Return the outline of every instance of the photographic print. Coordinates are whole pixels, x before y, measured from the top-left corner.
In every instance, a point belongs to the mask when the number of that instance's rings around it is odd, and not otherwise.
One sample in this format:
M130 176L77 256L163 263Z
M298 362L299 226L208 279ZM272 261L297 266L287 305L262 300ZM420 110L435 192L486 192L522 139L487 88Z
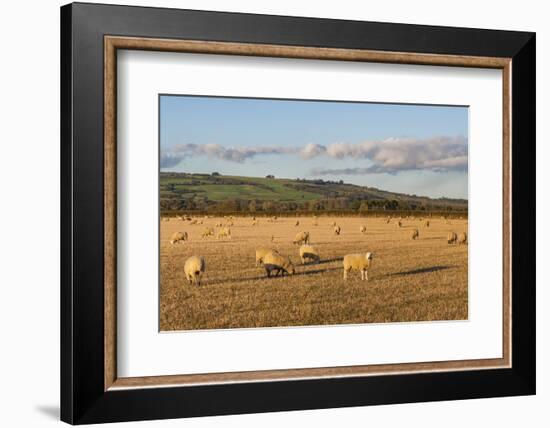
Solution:
M177 95L159 95L159 195L160 331L170 331L452 320L468 320L468 106L423 105L317 100L272 99Z

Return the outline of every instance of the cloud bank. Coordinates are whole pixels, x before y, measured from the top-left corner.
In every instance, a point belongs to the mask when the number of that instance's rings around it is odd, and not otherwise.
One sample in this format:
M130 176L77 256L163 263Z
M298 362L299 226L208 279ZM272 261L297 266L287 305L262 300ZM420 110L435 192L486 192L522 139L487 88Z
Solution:
M319 168L311 170L311 175L317 176L326 175L349 175L380 174L384 173L395 174L403 171L426 170L437 172L444 172L455 171L466 172L468 168L468 149L467 140L463 137L444 137L426 139L404 138L390 138L382 140L368 141L355 144L347 143L336 143L328 145L323 145L310 143L303 147L272 146L268 147L226 147L216 144L184 144L172 147L167 151L163 151L161 155L161 168L170 168L175 166L185 159L194 156L206 156L232 162L242 163L258 155L297 155L306 160L317 158L322 156L334 159L348 159L369 161L366 167L344 168Z

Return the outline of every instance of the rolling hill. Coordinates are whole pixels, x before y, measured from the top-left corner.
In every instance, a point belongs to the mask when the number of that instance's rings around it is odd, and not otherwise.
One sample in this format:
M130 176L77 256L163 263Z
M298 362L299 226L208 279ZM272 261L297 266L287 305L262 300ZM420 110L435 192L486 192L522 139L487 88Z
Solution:
M290 179L267 177L226 176L217 174L193 174L160 172L160 202L162 211L218 211L229 212L248 211L252 212L263 211L344 211L389 210L412 211L421 210L467 212L468 200L443 198L436 199L420 196L389 192L372 187L354 185L349 183L319 180Z

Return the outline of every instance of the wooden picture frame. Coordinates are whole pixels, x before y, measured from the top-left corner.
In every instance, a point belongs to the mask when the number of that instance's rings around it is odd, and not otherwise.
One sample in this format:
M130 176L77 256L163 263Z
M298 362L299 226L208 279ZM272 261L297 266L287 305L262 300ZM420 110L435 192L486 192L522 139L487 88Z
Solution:
M62 192L61 395L61 419L73 424L349 406L529 394L535 393L535 183L535 34L529 33L239 14L84 4L74 4L61 7ZM453 66L502 69L503 79L503 281L503 358L494 359L298 369L126 378L116 376L116 49L129 49L194 53Z

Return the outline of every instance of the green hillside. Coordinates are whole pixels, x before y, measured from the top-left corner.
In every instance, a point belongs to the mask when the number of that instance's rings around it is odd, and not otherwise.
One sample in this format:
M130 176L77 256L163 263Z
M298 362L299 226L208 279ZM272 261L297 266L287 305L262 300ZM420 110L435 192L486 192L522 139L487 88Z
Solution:
M189 210L212 211L248 211L252 212L263 211L312 211L407 210L460 211L467 211L467 201L460 199L433 199L425 197L388 192L371 187L348 184L341 181L337 182L321 180L286 179L232 176L225 176L212 174L160 173L160 202L162 211L185 211Z

